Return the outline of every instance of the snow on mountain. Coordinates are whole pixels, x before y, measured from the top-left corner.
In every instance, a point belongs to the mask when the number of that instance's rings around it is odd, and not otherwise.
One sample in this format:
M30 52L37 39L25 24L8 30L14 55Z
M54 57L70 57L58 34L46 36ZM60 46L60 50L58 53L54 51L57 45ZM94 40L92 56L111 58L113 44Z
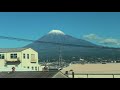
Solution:
M52 30L47 34L54 34L61 35L65 35L65 33L59 30Z

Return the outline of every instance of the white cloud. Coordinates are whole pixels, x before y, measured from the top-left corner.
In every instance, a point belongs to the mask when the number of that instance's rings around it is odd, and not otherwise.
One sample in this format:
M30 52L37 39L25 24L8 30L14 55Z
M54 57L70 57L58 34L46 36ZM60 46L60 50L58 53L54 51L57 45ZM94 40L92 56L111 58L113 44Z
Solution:
M96 40L101 39L95 34L87 34L89 35L84 35L83 38L89 40Z
M106 45L120 45L120 40L119 39L111 38L107 38L99 37L98 35L94 34L87 34L89 35L84 35L83 38L90 41L96 41L98 43Z
M120 45L120 41L116 39L108 38L107 39L103 39L103 40L99 42L103 44L116 45Z

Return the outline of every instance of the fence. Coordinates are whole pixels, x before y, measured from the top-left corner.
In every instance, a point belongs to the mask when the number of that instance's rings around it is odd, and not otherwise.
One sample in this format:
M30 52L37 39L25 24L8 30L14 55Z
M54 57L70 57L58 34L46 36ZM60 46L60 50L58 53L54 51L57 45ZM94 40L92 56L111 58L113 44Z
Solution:
M120 74L74 74L74 78L120 78ZM69 78L73 78L72 74L69 74L68 76Z

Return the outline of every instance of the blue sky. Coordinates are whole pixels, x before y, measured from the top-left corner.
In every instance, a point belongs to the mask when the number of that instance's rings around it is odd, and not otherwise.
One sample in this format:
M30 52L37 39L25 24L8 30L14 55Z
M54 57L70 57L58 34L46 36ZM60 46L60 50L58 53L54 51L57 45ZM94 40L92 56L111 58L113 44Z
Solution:
M20 38L31 39L35 40L41 37L46 34L50 31L54 29L58 29L62 31L66 34L68 34L77 38L84 39L100 45L110 46L115 47L120 47L120 12L0 12L0 36L7 36ZM8 40L0 39L0 48L8 48L21 47L28 44L28 42L26 42L20 41L22 42Z

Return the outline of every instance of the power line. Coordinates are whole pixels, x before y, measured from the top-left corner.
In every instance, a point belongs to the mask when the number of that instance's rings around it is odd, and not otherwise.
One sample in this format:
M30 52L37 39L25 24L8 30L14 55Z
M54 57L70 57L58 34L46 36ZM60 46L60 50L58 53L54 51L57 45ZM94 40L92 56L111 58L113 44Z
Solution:
M0 39L6 39L11 40L22 41L29 42L42 43L54 44L55 45L66 46L79 47L91 48L95 48L106 49L116 49L116 50L120 49L120 48L109 47L99 46L89 46L91 45L87 46L83 45L71 44L63 43L49 42L37 40L33 40L20 38L10 37L4 36L0 36Z

